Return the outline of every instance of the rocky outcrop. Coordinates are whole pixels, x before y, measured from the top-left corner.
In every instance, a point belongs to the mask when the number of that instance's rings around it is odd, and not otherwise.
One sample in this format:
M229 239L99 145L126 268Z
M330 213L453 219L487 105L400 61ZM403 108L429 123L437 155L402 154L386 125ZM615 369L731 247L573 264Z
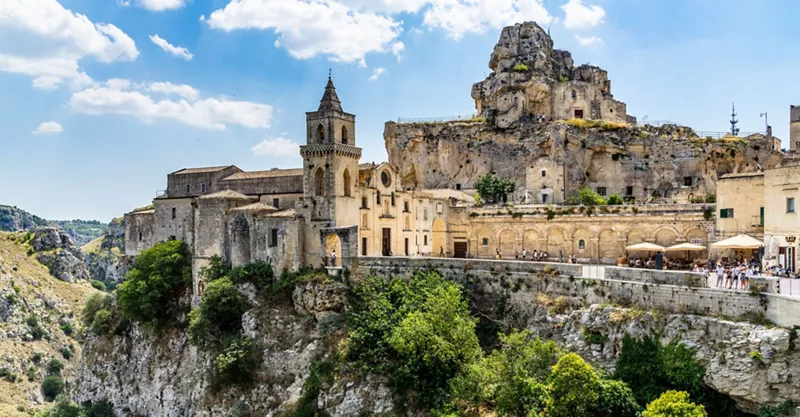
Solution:
M308 316L325 319L341 312L346 300L345 286L335 283L297 283L297 289L285 300L272 300L249 311L242 316L243 334L254 338L262 350L262 361L252 388L228 388L215 393L208 390L212 356L190 345L185 330L175 330L156 336L135 326L121 336L91 337L85 342L83 365L75 383L74 395L77 402L109 400L117 412L125 414L169 417L196 416L200 417L225 416L241 404L254 415L273 416L293 409L303 394L303 388L313 361L325 356L330 348L324 332L331 333L331 327L322 329L321 323ZM324 383L317 399L317 406L330 416L374 415L392 410L392 397L385 380L377 377L357 378L343 374L332 383ZM239 288L250 298L255 297L254 288Z
M597 305L560 313L549 307L539 305L529 294L519 293L511 296L510 309L517 324L532 331L543 338L551 339L580 355L595 365L611 371L621 350L622 340L626 333L638 338L656 332L664 343L677 339L696 350L696 358L706 369L705 382L710 387L733 398L743 410L755 413L761 404L775 404L800 398L800 352L794 346L795 330L730 321L717 318L680 314L664 314L624 308ZM586 339L587 334L601 335L603 343L594 343Z
M109 223L107 231L99 238L99 242L94 242L81 248L85 254L85 261L87 269L92 279L104 282L107 285L121 283L125 275L130 268L132 260L124 257L124 240L125 228L124 217L114 219Z
M606 187L609 193L625 194L630 186L634 197L641 200L655 195L669 197L677 193L703 195L707 192L715 193L717 179L723 174L755 171L777 166L782 159L782 153L774 150L772 140L758 134L750 137L715 140L697 137L691 129L674 126L655 127L604 128L600 126L587 128L563 123L532 123L508 130L499 130L481 122L398 124L389 121L385 126L384 137L390 164L398 170L404 187L433 188L472 188L476 180L490 172L516 181L518 189L525 189L527 169L546 163L563 167L557 174L566 177L567 193L583 187ZM684 186L687 177L692 179L692 186Z
M47 225L47 221L40 217L34 215L16 207L3 205L0 205L0 231L8 231L13 232L26 230L34 227Z
M52 227L39 227L31 230L32 238L29 243L35 254L37 261L48 267L53 276L63 281L71 282L90 279L84 263L84 255L73 243L69 235L62 230Z

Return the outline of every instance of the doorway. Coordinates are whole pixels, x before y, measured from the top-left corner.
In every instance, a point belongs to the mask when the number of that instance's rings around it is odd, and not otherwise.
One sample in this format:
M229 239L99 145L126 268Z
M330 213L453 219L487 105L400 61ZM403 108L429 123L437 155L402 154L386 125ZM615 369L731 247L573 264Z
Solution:
M584 115L584 113L582 109L578 109L574 110L574 118L579 119L583 119Z
M404 252L405 256L409 256L409 238L405 238L404 241Z
M467 256L467 242L454 242L454 257L457 258L466 258Z
M368 239L366 238L362 238L362 256L367 256L367 247Z
M391 228L382 228L382 256L391 256Z

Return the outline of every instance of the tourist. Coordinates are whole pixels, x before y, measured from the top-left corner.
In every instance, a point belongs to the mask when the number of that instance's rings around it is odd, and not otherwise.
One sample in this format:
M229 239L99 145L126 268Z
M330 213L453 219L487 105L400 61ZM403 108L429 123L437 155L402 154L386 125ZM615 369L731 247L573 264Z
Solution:
M515 249L514 256L515 260L518 259L519 259L519 252L516 250Z
M716 283L715 288L723 288L724 269L721 263L717 263L716 274Z
M744 278L743 285L743 289L746 289L745 290L749 288L749 283L751 278L755 275L755 271L752 265L747 267Z
M442 246L440 246L440 252L439 256L441 257L445 257L445 254Z
M523 247L522 250L522 260L525 260L527 257L527 251L525 247Z
M499 260L503 257L502 256L501 252L499 248L496 248L496 259Z
M538 261L539 259L539 255L538 250L534 250L533 254L532 255L532 261Z
M330 266L335 267L336 265L336 254L335 249L331 251L330 256Z

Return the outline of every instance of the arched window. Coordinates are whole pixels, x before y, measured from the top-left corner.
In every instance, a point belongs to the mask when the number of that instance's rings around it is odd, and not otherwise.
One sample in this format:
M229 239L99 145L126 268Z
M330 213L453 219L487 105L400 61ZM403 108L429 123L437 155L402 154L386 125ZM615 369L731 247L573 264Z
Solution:
M315 173L314 182L314 195L319 196L324 196L324 172L322 168L318 168Z
M342 126L341 133L341 143L346 145L349 143L348 132L347 128L344 126Z
M343 176L344 196L347 197L351 197L351 180L349 170L345 168Z
M324 134L324 128L322 124L319 124L317 128L317 143L322 144L324 141L325 132Z
M585 242L582 238L578 243L578 247L580 250L584 250L585 248Z

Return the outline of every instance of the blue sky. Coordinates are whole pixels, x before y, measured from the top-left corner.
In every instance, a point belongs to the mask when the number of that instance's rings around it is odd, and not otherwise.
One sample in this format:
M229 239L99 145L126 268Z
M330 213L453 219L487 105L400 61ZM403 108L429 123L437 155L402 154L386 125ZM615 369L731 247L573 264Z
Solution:
M488 59L503 25L531 19L550 29L557 48L571 50L576 64L588 62L608 69L615 97L628 103L628 112L642 119L672 120L700 130L727 131L731 102L736 102L741 131L763 131L761 113L767 110L774 134L787 141L789 104L800 104L798 33L794 19L800 14L800 2L788 0L296 0L4 0L0 4L0 201L51 219L84 218L107 220L148 202L166 185L166 174L183 167L234 164L246 170L301 166L296 146L305 140L304 113L317 107L330 68L345 110L357 114L357 144L364 148L363 162L386 160L382 137L384 122L402 117L435 117L473 113L470 87L489 73Z

